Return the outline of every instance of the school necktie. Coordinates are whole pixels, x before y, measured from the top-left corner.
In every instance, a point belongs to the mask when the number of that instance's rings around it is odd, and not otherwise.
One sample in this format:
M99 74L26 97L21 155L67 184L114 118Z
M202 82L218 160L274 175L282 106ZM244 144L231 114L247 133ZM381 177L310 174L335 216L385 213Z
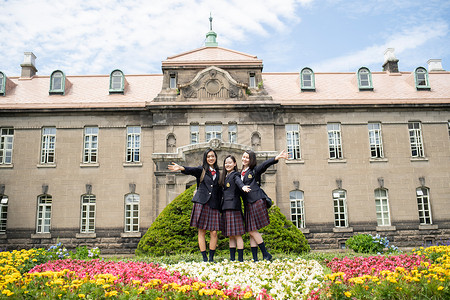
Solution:
M215 170L210 170L210 171L213 177L216 173L216 171Z

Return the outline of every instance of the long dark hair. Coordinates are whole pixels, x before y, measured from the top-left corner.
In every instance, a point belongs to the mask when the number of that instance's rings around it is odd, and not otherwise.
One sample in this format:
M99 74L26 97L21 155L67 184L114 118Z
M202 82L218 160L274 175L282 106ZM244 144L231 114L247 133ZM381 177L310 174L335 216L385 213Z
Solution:
M249 169L253 169L257 164L257 161L255 152L251 150L247 150L243 153L247 153L249 156Z
M223 170L221 174L220 173L219 184L220 185L223 187L225 183L225 179L226 177L227 171L225 167L225 161L229 158L231 158L235 164L236 162L236 160L234 156L232 155L227 155L224 160L223 163ZM237 166L236 164L233 170L237 172L238 171Z
M217 154L213 149L209 148L204 152L203 156L203 160L202 164L203 170L200 178L200 182L202 182L206 172L209 168L209 165L207 161L207 157L209 152L213 152L216 158L216 160L213 166L214 169L217 170L219 169L217 162L217 158L218 158Z

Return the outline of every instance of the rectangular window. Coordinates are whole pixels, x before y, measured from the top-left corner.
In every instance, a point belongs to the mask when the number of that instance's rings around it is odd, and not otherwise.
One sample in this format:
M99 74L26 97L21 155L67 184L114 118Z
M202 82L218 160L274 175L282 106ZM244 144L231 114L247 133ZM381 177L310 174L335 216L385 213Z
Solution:
M419 219L421 225L430 225L432 224L432 220L430 204L429 193L429 189L425 188L417 188L416 191L417 203L418 205Z
M304 195L302 191L291 191L290 194L291 216L291 220L296 227L299 228L305 228L305 224L304 205Z
M256 88L256 78L254 73L250 73L249 78L249 87L252 88Z
M7 219L8 205L8 196L4 195L1 196L0 205L0 234L5 234L6 232Z
M347 209L346 204L346 192L342 190L338 190L333 192L334 213L335 223L335 227L348 227Z
M329 149L329 158L332 159L342 159L343 157L342 148L341 133L340 124L338 123L331 123L327 124L328 137Z
M94 233L95 231L95 217L96 203L96 199L95 195L94 195L88 194L90 195L83 195L82 197L81 220L81 227L80 232L83 233Z
M175 89L177 88L176 75L177 74L170 74L169 87L171 89Z
M297 124L287 124L285 125L287 144L287 150L289 154L289 159L300 159L301 157L300 149L299 130L299 125Z
M1 134L0 139L0 164L12 164L13 145L14 135L14 129L12 128L1 128L0 131Z
M38 198L37 224L36 233L50 233L51 218L52 202L52 196L50 195L43 195Z
M195 144L199 143L199 125L191 125L190 128L190 130L191 144Z
M128 127L127 128L127 150L126 161L129 162L139 162L140 160L140 155L141 133L141 127L139 126L130 126Z
M384 157L382 140L381 127L381 123L369 123L368 125L369 139L371 158L382 158Z
M125 198L125 232L139 232L139 208L140 196L137 194L128 194Z
M448 121L448 129L449 139L450 137L450 121Z
M83 163L97 163L98 155L98 134L99 130L98 127L85 127L84 134L84 148Z
M421 127L421 123L419 122L409 122L408 125L410 141L411 151L411 156L414 157L424 157L424 151L422 135Z
M387 190L383 189L379 189L375 190L375 200L376 210L377 222L378 226L390 226L390 217L389 212L388 197Z
M206 129L206 142L208 142L212 139L217 139L221 140L222 138L221 134L222 130L222 125L218 124L216 125L206 125L205 131Z
M229 124L228 129L229 142L232 143L237 143L237 125L235 124Z
M55 150L56 132L56 128L52 127L44 127L42 130L41 156L40 163L43 164L48 164L55 163Z

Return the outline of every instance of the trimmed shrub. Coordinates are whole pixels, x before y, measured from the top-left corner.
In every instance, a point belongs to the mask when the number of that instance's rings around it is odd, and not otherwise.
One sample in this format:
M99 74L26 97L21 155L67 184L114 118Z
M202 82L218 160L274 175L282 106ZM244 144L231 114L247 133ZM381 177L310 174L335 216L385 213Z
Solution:
M345 243L346 247L347 247L353 250L357 253L370 253L370 254L387 252L388 253L396 253L401 252L397 247L389 244L389 240L384 237L384 238L379 235L374 236L370 234L357 234L348 239Z
M190 216L192 208L192 199L196 186L194 185L178 196L164 209L149 228L146 233L141 239L135 252L136 255L144 255L159 256L185 253L195 253L199 251L197 236L198 229L190 226ZM278 207L274 206L269 209L269 214L271 221L270 225L260 230L263 235L265 243L272 253L302 253L307 252L311 249L301 231L297 228L281 214ZM230 241L219 232L217 250L228 250L229 247L228 242ZM245 243L245 248L250 249L248 233L243 236ZM209 233L206 237L208 244L209 240Z

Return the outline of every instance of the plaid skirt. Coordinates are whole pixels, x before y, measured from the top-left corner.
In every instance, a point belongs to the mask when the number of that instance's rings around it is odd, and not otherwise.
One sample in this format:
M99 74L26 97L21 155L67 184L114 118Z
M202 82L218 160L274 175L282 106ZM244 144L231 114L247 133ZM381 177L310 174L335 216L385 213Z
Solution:
M237 210L227 210L222 213L221 222L221 230L224 236L228 237L231 236L240 236L244 234L245 232L244 221L243 216L241 211Z
M270 221L267 208L266 206L265 199L261 199L253 203L247 203L245 211L245 231L248 232L257 230L262 228L270 224Z
M190 226L211 231L216 231L220 229L220 214L219 210L210 208L208 204L203 205L199 203L194 202L191 214Z

